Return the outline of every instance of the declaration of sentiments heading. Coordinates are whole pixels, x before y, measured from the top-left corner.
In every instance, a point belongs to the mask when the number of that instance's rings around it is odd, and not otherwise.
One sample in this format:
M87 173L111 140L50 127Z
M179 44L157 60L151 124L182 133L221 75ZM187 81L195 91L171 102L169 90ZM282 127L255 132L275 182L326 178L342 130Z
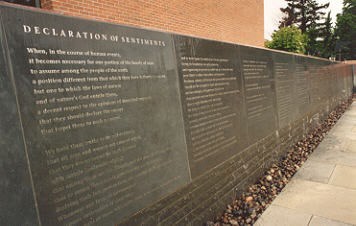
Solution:
M71 30L61 29L45 27L25 25L23 25L23 30L25 34L31 34L48 36L52 36L66 38L82 39L95 40L109 41L125 43L129 43L142 45L155 46L160 46L165 47L166 45L165 41L161 40L155 40L135 37L123 36L106 34L81 31L77 31Z

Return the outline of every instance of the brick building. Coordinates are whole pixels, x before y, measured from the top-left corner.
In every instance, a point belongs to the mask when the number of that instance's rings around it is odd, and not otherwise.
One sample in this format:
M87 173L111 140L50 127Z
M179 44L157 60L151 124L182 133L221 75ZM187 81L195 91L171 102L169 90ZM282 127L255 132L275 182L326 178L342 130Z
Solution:
M264 39L263 35L264 31L264 13L263 0L40 0L41 8L50 10L67 15L83 17L120 24L153 29L200 37L217 40L263 47Z

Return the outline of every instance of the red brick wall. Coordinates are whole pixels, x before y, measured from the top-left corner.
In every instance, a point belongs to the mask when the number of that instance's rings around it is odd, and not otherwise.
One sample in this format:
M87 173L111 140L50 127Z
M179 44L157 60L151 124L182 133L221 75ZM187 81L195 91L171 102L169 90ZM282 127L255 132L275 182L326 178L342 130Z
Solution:
M114 0L41 0L41 7L47 9L66 14L122 24L150 28L177 33L223 41L259 46L263 46L264 39L263 34L264 30L263 15L263 0Z

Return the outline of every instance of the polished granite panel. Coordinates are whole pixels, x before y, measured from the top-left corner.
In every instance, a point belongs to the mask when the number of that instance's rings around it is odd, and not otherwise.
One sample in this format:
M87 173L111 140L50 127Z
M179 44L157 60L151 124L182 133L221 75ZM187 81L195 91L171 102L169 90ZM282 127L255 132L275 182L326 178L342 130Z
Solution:
M81 225L86 224L111 225L151 204L186 184L190 181L187 154L184 137L183 124L175 59L171 36L168 34L48 14L4 6L1 10L3 28L11 63L11 74L14 80L26 147L41 221L43 225Z
M173 36L175 40L180 82L181 82L182 100L190 167L193 178L202 174L225 160L238 153L247 145L246 138L246 125L242 119L244 115L242 88L242 76L240 66L238 60L238 47L234 45L213 41L181 36Z
M278 120L278 124L279 128L283 128L296 119L297 106L296 90L300 91L296 85L296 76L294 76L295 70L294 56L290 54L276 53L272 53L273 61L273 71L275 80L276 98Z
M246 108L246 118L248 130L248 140L249 144L252 144L260 139L265 137L272 133L274 133L277 127L276 85L273 70L273 64L272 53L267 50L244 46L240 46L240 53L242 73L244 82L244 96Z

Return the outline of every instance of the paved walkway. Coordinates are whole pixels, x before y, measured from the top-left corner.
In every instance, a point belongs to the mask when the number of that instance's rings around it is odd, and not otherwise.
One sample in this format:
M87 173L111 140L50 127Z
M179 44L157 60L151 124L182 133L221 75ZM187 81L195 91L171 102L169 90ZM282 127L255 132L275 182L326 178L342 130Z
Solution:
M356 226L356 102L354 102L350 108L341 118L310 157L284 189L267 209L255 224L257 226L349 226L351 225Z

